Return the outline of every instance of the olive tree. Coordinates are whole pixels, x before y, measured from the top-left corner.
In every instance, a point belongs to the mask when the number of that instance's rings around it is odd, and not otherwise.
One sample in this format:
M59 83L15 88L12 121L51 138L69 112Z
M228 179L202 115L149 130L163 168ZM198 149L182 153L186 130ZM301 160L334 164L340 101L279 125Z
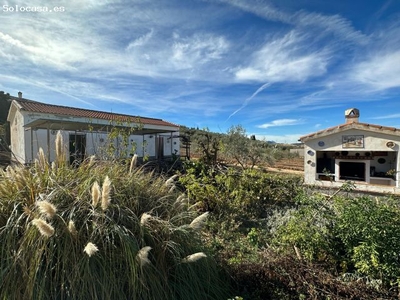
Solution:
M273 160L273 155L272 150L268 148L266 143L261 141L257 141L253 135L250 139L246 133L246 129L241 125L236 125L230 127L225 138L223 151L226 158L234 161L238 164L243 168L249 167L252 168L258 164L268 162L266 163L271 164Z

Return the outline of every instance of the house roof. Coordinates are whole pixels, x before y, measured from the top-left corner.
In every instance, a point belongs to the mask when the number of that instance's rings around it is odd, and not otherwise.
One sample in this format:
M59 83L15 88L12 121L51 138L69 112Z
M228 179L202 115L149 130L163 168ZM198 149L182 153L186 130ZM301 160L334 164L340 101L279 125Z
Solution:
M134 116L122 114L105 112L78 108L48 104L39 102L23 98L15 97L9 97L13 100L19 105L19 109L25 111L36 113L41 113L57 115L63 116L78 117L92 119L98 119L110 121L129 122L135 123L139 123L145 125L165 126L170 127L179 127L179 125L168 122L161 119L151 118L138 116Z
M384 133L392 135L400 136L400 129L393 127L384 126L366 123L354 122L346 123L325 129L303 136L299 138L299 141L304 142L316 138L318 138L340 132L352 129L365 130L365 131L378 132Z
M166 126L179 127L179 125L175 124L159 119L137 116L134 116L122 114L112 113L87 109L56 105L39 102L27 99L14 97L9 97L15 101L19 104L21 110L32 112L50 114L93 119L100 119L110 121L133 122L139 122L143 124L147 124L156 125Z

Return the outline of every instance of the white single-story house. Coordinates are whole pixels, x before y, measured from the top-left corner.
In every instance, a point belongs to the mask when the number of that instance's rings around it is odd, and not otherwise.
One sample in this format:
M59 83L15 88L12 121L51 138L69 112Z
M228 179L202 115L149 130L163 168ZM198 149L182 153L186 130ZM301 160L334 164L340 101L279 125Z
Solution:
M355 183L356 190L372 192L400 194L399 176L400 166L399 152L400 138L400 129L390 127L358 122L360 114L358 109L352 108L345 111L345 123L337 126L322 130L300 137L300 141L304 143L304 161L305 183L329 187L340 187L346 180Z
M147 157L151 159L161 159L175 155L179 155L180 144L179 137L179 126L175 124L159 119L134 116L84 109L48 104L22 98L22 92L16 97L11 97L12 103L7 117L10 123L11 143L10 147L13 154L13 159L22 164L29 164L35 159L40 148L42 148L50 161L55 160L55 140L57 132L61 132L68 155L68 159L71 163L76 160L81 160L85 157L95 155L100 158L106 158L110 153L117 158L128 157L137 154L140 158Z

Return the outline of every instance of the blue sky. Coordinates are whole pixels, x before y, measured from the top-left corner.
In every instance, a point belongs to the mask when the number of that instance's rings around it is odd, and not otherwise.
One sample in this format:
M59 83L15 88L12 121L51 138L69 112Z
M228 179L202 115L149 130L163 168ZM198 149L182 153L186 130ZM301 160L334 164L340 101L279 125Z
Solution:
M190 127L208 128L212 131L225 132L233 125L241 125L258 138L280 142L296 142L300 136L344 122L344 109L355 107L360 109L360 122L400 127L400 1L356 0L323 1L319 0L133 0L6 1L0 5L0 89L14 95L22 91L25 98L54 104L159 118ZM63 12L44 12L55 7L62 8ZM43 12L28 12L36 8L40 8Z

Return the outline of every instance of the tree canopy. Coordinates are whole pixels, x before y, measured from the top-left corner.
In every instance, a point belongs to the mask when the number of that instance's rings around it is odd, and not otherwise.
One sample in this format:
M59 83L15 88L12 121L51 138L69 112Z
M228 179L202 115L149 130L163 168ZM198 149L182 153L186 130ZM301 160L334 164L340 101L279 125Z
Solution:
M10 132L9 123L7 122L7 118L11 103L9 94L2 91L0 91L0 139L5 141L6 146L10 144ZM0 143L0 144L4 144L4 143Z
M11 105L10 96L7 92L7 94L2 91L0 91L0 124L3 124L7 122L7 117L10 106Z

